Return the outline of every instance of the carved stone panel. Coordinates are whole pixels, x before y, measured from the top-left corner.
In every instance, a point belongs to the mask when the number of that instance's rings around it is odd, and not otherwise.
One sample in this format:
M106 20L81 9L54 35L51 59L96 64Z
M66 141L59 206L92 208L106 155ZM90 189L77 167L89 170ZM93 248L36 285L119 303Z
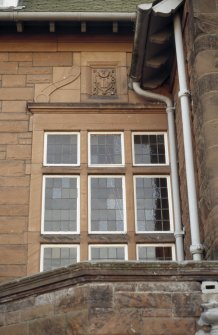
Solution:
M92 71L92 95L97 97L98 96L102 97L103 96L108 96L108 97L117 95L117 78L116 69L114 68L93 68Z

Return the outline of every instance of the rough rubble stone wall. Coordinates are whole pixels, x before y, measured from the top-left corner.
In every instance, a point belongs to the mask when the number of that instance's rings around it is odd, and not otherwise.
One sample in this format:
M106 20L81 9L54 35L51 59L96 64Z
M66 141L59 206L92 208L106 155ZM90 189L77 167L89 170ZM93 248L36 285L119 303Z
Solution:
M134 282L108 283L91 283L53 291L48 293L30 296L27 298L16 300L0 305L0 335L73 335L125 335L129 334L136 335L164 335L168 334L179 335L189 334L194 335L196 331L196 320L199 319L201 298L200 284L197 282Z
M201 222L205 237L205 250L206 258L214 259L218 259L218 167L218 116L217 112L218 100L218 72L217 61L218 39L218 5L216 0L202 1L204 0L195 0L193 1L187 1L187 28L186 37L188 68L192 95L193 119L195 137L194 139L195 143L196 161L198 168L199 196L199 205Z

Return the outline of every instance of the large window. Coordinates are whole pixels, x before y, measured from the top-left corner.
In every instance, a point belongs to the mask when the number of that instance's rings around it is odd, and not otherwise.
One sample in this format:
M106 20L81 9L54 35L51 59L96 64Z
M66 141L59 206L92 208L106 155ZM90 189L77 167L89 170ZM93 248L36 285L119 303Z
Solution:
M114 131L96 131L87 126L86 130L79 132L78 128L74 131L45 132L44 137L42 209L41 232L42 239L41 258L41 271L48 270L60 266L64 266L82 260L103 261L121 261L125 260L154 261L171 260L175 259L175 251L173 241L173 222L169 163L167 139L167 134L163 132L153 132L124 130Z

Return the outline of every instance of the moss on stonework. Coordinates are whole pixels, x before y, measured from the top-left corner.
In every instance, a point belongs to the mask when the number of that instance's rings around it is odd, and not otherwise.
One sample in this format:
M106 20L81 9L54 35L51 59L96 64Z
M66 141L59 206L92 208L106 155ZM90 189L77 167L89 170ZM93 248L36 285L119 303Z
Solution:
M136 0L82 0L84 1L78 0L46 0L48 1L40 0L19 0L19 6L25 6L21 11L46 12L78 12L134 12L138 4L145 3L151 3L155 0L142 0L144 1Z

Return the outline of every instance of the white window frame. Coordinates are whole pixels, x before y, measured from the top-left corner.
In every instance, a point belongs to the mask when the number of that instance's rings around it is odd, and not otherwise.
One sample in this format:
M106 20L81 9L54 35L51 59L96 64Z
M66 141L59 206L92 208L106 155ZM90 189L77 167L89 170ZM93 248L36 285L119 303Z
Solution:
M88 259L89 261L98 262L99 261L94 260L91 259L91 249L94 248L100 248L117 247L123 247L124 249L124 259L123 261L127 261L128 259L128 248L127 244L89 244L88 249ZM113 262L121 262L122 260L118 260L114 259ZM103 259L102 262L106 262L108 261ZM112 261L111 260L107 260L110 262L112 262ZM100 263L101 261L102 260L99 260Z
M41 218L41 233L47 235L72 235L79 234L80 232L80 176L76 175L44 175L43 178L42 195L42 199ZM76 231L45 231L44 228L44 222L45 208L44 203L45 205L45 184L46 178L72 178L77 179L77 227Z
M157 244L159 243L152 244L146 243L148 244L136 244L136 257L137 261L142 262L152 262L154 261L144 260L139 260L139 248L142 247L171 247L172 253L172 261L175 261L176 259L176 257L175 244L171 243L167 243ZM160 261L158 260L153 260L158 262Z
M168 145L168 141L167 132L147 132L143 131L145 132L132 132L132 156L133 166L164 166L169 165L169 156ZM164 139L165 155L165 163L147 164L142 164L135 163L135 157L134 140L134 136L137 135L164 135Z
M43 270L44 258L44 252L45 248L76 248L77 250L77 262L81 261L80 260L80 245L78 244L41 244L40 259L40 272L44 271Z
M46 166L80 166L80 132L45 132L44 135L44 150L43 165ZM49 135L77 135L77 163L75 164L53 163L54 164L47 163L47 139Z
M124 167L125 165L125 160L124 141L124 134L123 132L119 132L114 131L110 132L89 132L88 135L88 167L96 167L100 168L105 167L111 168L112 167ZM121 135L121 164L91 164L91 135Z
M18 0L3 0L3 4L1 5L0 3L0 8L5 7L3 8L7 7L5 8L10 7L17 7L18 3Z
M123 234L127 233L127 225L126 206L126 193L125 176L121 175L91 175L89 176L88 177L88 233L91 234ZM93 178L121 178L122 180L123 200L123 212L124 230L122 231L92 231L91 228L91 179Z
M135 230L137 234L160 234L173 233L174 229L173 214L172 200L171 185L170 176L168 175L135 175L133 176L134 198L134 203L135 223ZM162 231L139 231L137 228L137 210L136 185L136 179L138 178L165 178L167 181L168 198L169 210L169 216L170 226L170 230Z

